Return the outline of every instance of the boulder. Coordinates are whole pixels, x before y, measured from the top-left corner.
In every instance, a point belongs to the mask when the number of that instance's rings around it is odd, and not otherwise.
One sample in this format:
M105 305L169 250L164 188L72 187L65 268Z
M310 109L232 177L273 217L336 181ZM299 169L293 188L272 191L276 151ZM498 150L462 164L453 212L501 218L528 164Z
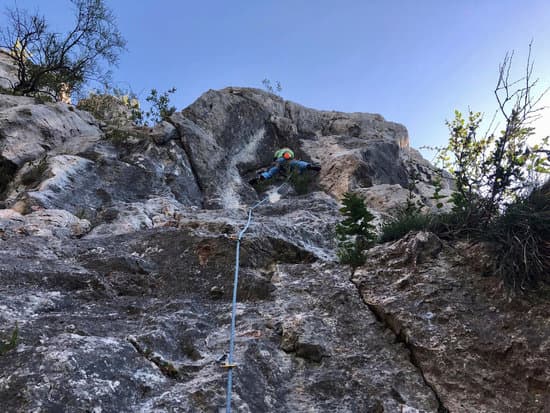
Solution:
M23 215L12 209L0 209L0 230L5 238L8 233L15 233L45 237L67 238L72 237L80 237L86 234L89 230L92 224L87 220L78 218L69 212L64 210L44 209L38 209L25 215Z

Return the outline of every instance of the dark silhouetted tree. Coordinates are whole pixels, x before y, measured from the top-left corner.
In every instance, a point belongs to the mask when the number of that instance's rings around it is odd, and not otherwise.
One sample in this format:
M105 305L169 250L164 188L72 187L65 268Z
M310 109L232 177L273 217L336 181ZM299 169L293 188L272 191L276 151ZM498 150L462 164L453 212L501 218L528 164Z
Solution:
M73 28L64 35L49 29L45 18L38 14L31 14L18 8L6 10L8 24L0 29L0 47L7 51L17 67L17 82L11 86L14 93L24 95L34 95L47 94L58 101L63 94L79 91L87 81L96 81L106 85L110 79L109 67L117 63L119 54L125 47L125 41L117 29L114 16L102 0L70 0L75 9L75 22Z

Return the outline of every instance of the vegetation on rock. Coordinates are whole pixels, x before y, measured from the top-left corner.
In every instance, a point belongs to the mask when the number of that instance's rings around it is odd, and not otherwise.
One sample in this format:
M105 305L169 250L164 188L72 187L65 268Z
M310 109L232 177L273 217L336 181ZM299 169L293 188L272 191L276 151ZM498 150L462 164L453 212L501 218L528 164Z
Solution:
M428 230L449 238L472 237L477 240L490 241L494 243L494 258L498 274L509 286L523 288L536 285L540 281L548 281L550 258L548 247L550 243L549 181L542 186L543 177L550 172L550 152L547 148L549 137L541 138L539 144L532 144L529 138L536 133L532 123L539 115L537 104L543 96L533 97L533 89L538 81L532 79L533 65L529 54L524 78L513 81L509 79L513 55L506 55L500 67L497 85L494 91L498 105L498 111L504 120L504 129L497 131L488 132L480 137L481 113L469 110L467 119L457 110L453 121L447 122L450 133L449 145L438 149L438 158L442 166L453 174L456 187L451 199L453 206L451 213L424 213L408 204L382 227L381 241L388 241L400 238L411 230Z
M0 356L1 356L7 353L7 352L16 348L18 343L19 334L19 330L17 324L12 332L10 339L6 342L2 341L0 341Z
M151 103L151 106L149 110L143 114L142 118L147 125L149 120L150 121L155 123L159 123L164 120L167 120L176 110L176 106L170 106L170 99L169 95L175 93L176 89L177 88L173 87L161 94L155 89L152 89L150 95L146 99L146 101Z
M353 268L357 267L365 263L365 251L370 248L375 244L377 237L374 226L370 222L375 218L368 210L363 200L355 193L348 192L344 194L342 201L343 205L339 212L345 217L341 222L336 225L336 231L338 242L338 249L337 254L341 264L348 264Z

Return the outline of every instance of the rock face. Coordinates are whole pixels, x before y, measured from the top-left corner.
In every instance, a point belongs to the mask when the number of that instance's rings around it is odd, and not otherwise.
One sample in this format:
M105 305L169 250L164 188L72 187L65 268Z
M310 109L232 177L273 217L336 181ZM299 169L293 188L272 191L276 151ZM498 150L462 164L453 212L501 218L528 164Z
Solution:
M433 234L413 234L389 247L377 247L370 251L366 266L355 272L353 280L360 290L364 301L410 350L415 363L438 395L442 404L451 412L547 412L550 407L550 320L548 316L549 304L548 299L539 298L507 300L494 278L481 278L477 269L482 250L464 243L444 246Z
M62 103L37 105L24 98L10 97L0 110L0 166L11 173L11 180L4 184L4 203L28 213L31 207L64 209L74 214L82 215L94 222L118 205L146 201L153 197L162 197L176 201L186 206L201 206L201 194L187 156L182 147L173 141L166 141L164 145L157 145L150 136L162 136L162 125L155 129L141 128L127 128L105 137L93 118L89 114Z
M9 411L97 410L112 411L215 411L224 405L226 374L216 361L227 349L233 241L223 236L224 224L203 224L197 228L160 229L135 234L81 241L71 248L64 245L52 248L31 236L3 248L2 272L2 290L3 324L20 323L21 344L16 351L0 358L3 373L0 379L0 399ZM348 269L332 264L318 262L302 250L261 237L252 236L244 242L238 312L239 322L235 357L239 365L235 373L235 407L245 412L332 411L398 411L402 408L433 412L437 410L437 400L409 359L408 352L374 317L362 303L349 278ZM39 267L23 255L31 247L45 261Z
M421 174L415 197L429 206L435 169L410 148L406 129L377 115L315 111L255 89L231 88L204 93L195 103L152 129L123 124L116 128L66 104L36 104L33 99L0 95L0 316L0 406L8 412L224 412L227 372L219 364L228 348L237 233L248 223L247 207L263 199L254 212L250 227L241 242L232 408L240 412L541 412L549 406L550 329L548 300L505 300L493 278L480 278L481 269L470 264L482 251L458 254L471 246L446 244L431 234L411 234L403 240L373 248L367 264L354 272L335 262L334 226L339 220L339 196L351 188L361 194L378 215L388 214L407 197L410 172ZM281 179L257 191L246 183L280 146L292 146L299 158L322 164L321 174L305 173L306 190ZM15 349L6 344L17 325L19 336Z
M6 51L0 49L0 87L5 89L12 87L17 81L17 73L16 68L13 64L13 60L9 56Z
M205 206L215 208L234 208L251 199L251 189L243 184L242 176L253 174L260 167L268 166L276 149L285 146L293 147L298 158L319 163L324 166L318 181L320 186L328 193L338 198L347 191L379 184L397 184L407 187L410 171L418 171L423 181L430 183L436 177L434 169L413 150L411 155L407 131L402 125L386 121L379 115L359 113L347 114L339 112L316 111L254 89L229 88L219 91L208 91L189 107L171 117L171 122L178 128L184 148L189 155L205 200ZM424 200L428 200L433 191L428 190L421 194ZM450 183L444 179L444 187L448 188Z

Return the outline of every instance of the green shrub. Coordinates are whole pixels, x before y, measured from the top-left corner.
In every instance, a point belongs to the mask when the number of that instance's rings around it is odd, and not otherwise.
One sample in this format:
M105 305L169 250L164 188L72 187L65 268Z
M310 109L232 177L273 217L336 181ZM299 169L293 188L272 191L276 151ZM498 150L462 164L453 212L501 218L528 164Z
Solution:
M427 214L419 212L408 213L403 210L403 211L398 212L396 216L384 222L381 227L381 232L379 238L380 243L397 240L403 237L411 231L416 231L431 230L433 224L434 214Z
M150 95L146 99L146 101L151 103L151 107L145 114L145 118L146 118L155 123L159 123L164 120L167 120L177 109L173 106L169 106L170 102L170 98L169 95L175 93L176 89L177 88L173 87L160 95L156 89L152 89ZM149 122L145 121L145 125Z
M139 141L143 141L149 139L150 135L141 127L136 126L132 127L131 126L119 128L113 127L105 129L105 138L110 141L116 144L122 144L127 142L131 139L135 139Z
M279 81L275 81L274 85L272 84L270 79L265 78L261 81L266 91L273 94L280 95L280 94L282 90L282 86L280 82Z
M10 340L6 342L2 341L0 341L0 356L4 355L5 354L9 351L16 348L18 344L19 332L17 323L16 325L11 335L11 336Z
M375 232L375 228L370 222L375 218L368 210L363 200L356 194L349 192L344 194L342 201L343 205L339 212L345 217L341 222L336 225L336 230L338 245L337 255L341 264L349 264L353 269L365 263L365 251L370 248L375 244L377 237Z
M419 173L410 165L408 173L409 180L407 197L405 203L394 212L394 217L388 219L382 224L378 242L384 242L393 241L401 238L411 231L429 230L432 219L432 214L423 213L423 205L416 197L417 184L420 179ZM441 184L439 181L439 188L436 183L434 197L439 197L440 186Z
M291 176L289 180L293 187L295 191L298 195L303 195L311 192L315 190L316 186L315 175L304 171L303 173L294 172Z
M76 108L90 112L96 119L104 121L111 126L118 127L126 126L132 124L141 124L143 121L143 112L141 111L139 101L133 92L126 92L119 89L115 89L101 93L94 91L89 93L88 97L79 100Z
M56 100L54 98L48 95L37 92L34 96L35 103L39 104L43 104L50 103L54 102Z
M482 114L469 110L467 117L456 110L454 120L447 122L450 133L449 143L445 148L439 148L438 155L443 167L451 171L455 178L456 190L452 195L453 209L451 213L443 214L432 220L430 227L434 232L454 238L466 236L493 243L496 275L501 276L508 286L521 289L527 289L548 280L550 253L549 182L529 193L529 189L550 172L549 136L539 139L539 144L533 144L532 137L535 133L533 122L541 108L536 107L543 95L533 96L533 92L538 79L532 79L531 45L522 79L511 80L512 54L507 54L500 66L498 82L494 91L497 102L497 114L502 118L503 127L491 129L491 124L484 135L480 131Z
M120 129L116 128L111 128L106 131L105 136L106 139L116 144L119 143L123 143L132 137L129 131L129 130Z
M488 131L482 135L480 129L482 114L470 110L466 119L458 110L453 120L447 122L450 133L449 143L445 148L439 148L438 157L444 167L453 173L456 185L456 192L453 197L456 210L460 210L466 218L472 214L478 217L477 226L482 231L495 219L499 217L509 204L513 204L528 188L532 187L533 177L539 174L550 173L550 163L548 147L549 137L542 138L539 145L533 145L530 138L535 132L532 123L540 109L536 107L542 96L533 96L533 89L538 81L531 78L533 66L530 60L531 44L524 78L513 81L509 79L513 56L507 53L501 66L495 94L498 105L498 111L504 122L504 127L497 131Z

